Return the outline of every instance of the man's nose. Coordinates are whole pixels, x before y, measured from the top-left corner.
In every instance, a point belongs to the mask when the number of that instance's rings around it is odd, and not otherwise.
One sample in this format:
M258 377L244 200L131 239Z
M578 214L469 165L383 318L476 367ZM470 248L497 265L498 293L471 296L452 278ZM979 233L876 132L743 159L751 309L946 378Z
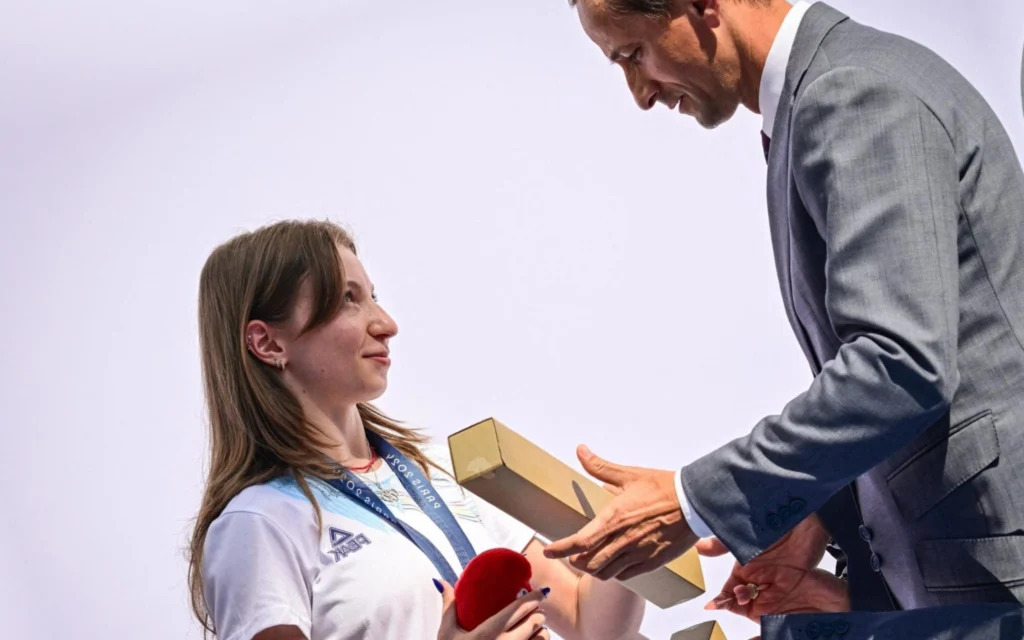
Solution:
M660 87L656 82L644 77L636 68L627 73L627 82L637 104L643 110L650 110L657 103L660 92Z

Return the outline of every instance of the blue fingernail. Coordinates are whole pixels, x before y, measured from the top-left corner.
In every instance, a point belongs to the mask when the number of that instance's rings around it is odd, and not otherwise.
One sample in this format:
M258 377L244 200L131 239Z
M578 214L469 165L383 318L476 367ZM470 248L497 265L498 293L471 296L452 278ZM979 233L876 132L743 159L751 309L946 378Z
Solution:
M443 587L440 582L436 579L432 579L435 586L439 593L443 593Z
M547 598L551 590L550 587L542 587L541 591L544 597Z

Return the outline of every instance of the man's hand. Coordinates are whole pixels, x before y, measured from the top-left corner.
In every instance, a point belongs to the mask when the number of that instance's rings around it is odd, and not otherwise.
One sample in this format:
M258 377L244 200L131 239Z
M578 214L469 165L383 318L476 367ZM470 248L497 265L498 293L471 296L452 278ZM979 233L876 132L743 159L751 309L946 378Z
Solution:
M605 488L617 496L594 519L573 536L554 542L545 548L545 555L550 558L568 558L572 566L601 580L615 579L624 580L653 570L679 557L699 540L684 519L675 489L674 472L616 465L595 456L583 445L576 450L581 463L590 475L605 483Z
M823 557L829 536L816 515L811 515L765 552L744 566L737 563L718 596L704 608L709 609L728 610L758 623L762 615L796 613L849 611L849 597L846 583L828 572L817 568ZM720 556L728 552L724 545L714 537L700 541L696 546L699 554L706 556Z

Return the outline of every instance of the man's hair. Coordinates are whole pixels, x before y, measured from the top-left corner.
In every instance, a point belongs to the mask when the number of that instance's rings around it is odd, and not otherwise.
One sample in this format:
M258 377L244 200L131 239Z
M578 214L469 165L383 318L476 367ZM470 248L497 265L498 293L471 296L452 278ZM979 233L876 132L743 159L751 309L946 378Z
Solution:
M606 0L607 7L614 12L622 14L641 14L656 19L671 17L674 0ZM765 5L770 4L772 0L736 0L742 2ZM575 7L579 0L568 0L571 7Z
M670 16L673 3L673 0L607 0L607 4L608 8L617 13L627 14L632 13L639 13L654 18L664 18ZM569 0L569 6L574 7L578 4L578 0Z

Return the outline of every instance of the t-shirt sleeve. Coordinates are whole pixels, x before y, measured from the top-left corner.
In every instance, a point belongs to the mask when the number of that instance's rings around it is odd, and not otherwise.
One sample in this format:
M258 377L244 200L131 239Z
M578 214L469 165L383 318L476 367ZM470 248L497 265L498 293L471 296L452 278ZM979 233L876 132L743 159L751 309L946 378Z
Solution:
M206 601L219 640L249 640L262 630L276 626L296 626L309 638L311 627L311 594L303 573L300 555L297 548L281 528L266 516L248 512L231 512L218 518L210 527L204 547L203 569Z

